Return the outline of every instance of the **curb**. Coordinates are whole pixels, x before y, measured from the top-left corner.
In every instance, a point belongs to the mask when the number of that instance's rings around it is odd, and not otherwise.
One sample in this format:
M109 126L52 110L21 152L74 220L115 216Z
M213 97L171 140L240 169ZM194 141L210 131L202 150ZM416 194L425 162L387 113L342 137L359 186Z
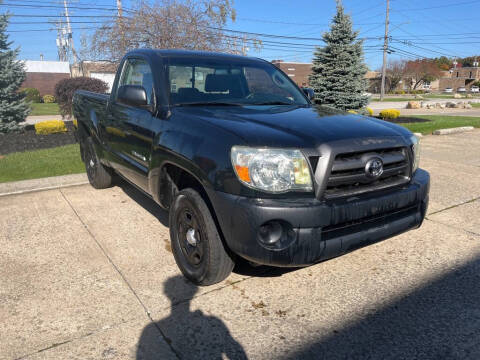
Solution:
M450 134L461 133L471 131L475 130L474 129L474 127L470 126L466 126L464 127L460 127L444 129L435 130L433 133L433 135L446 135Z
M86 174L82 173L83 174L76 174L43 178L37 179L25 180L14 182L0 183L0 197L12 195L17 195L34 192L50 190L74 186L84 185L89 183Z

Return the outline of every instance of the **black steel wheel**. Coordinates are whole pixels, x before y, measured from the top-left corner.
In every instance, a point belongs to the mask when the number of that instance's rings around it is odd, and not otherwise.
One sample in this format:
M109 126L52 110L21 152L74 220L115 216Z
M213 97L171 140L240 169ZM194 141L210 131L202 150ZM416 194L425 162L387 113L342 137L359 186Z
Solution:
M234 261L225 248L210 212L202 197L194 189L184 189L177 194L170 209L170 233L172 249L176 262L185 277L194 283L200 285L210 285L221 281L228 277L234 267Z

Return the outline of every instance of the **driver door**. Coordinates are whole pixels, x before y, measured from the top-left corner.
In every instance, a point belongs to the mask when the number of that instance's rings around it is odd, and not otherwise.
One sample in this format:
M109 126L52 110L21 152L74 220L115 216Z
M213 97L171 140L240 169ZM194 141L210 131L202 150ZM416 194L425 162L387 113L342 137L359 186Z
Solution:
M148 192L148 174L153 141L152 122L154 118L152 112L155 107L154 83L151 68L146 60L138 58L129 58L124 63L121 78L118 84L118 87L125 85L139 85L143 87L147 94L147 100L149 109L145 107L140 108L124 104L116 99L110 104L108 119L105 130L110 149L116 158L115 164L116 170L133 183Z

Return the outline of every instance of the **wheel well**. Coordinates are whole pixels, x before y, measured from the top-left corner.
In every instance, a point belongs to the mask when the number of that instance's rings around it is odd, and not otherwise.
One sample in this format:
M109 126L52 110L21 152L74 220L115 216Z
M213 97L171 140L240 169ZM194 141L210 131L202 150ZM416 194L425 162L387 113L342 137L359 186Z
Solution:
M179 167L172 164L167 164L162 169L162 182L160 190L160 197L162 204L167 208L169 208L172 201L177 192L187 188L191 188L197 191L210 208L211 204L207 194L203 186L200 181L188 172Z
M232 257L236 256L229 249L228 245L226 244L224 236L212 204L204 187L199 180L188 172L172 164L167 164L162 168L162 172L161 174L162 180L159 191L160 191L159 197L162 204L165 208L169 208L177 192L187 188L191 188L198 192L206 204L212 216L226 250L229 252Z

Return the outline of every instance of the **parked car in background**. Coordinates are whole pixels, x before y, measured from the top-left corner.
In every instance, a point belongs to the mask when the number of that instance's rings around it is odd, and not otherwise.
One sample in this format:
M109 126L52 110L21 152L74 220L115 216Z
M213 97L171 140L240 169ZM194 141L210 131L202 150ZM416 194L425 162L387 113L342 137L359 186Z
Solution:
M327 107L314 106L291 79L269 62L260 59L226 54L179 50L136 50L127 54L121 63L110 95L78 90L73 98L73 111L78 123L80 150L91 186L104 189L112 184L112 174L118 173L169 211L169 226L172 252L182 273L195 284L208 285L221 281L229 275L239 257L258 264L286 267L307 266L420 227L428 207L429 173L419 168L419 139L404 127L375 118L350 114Z
M431 91L431 84L423 84L421 89L428 93L429 92Z
M457 90L457 92L461 93L465 93L467 91L465 87L459 87Z
M453 88L447 87L449 88L446 88L444 89L444 93L453 93Z
M471 93L478 93L480 92L480 88L477 86L472 86L470 90Z

